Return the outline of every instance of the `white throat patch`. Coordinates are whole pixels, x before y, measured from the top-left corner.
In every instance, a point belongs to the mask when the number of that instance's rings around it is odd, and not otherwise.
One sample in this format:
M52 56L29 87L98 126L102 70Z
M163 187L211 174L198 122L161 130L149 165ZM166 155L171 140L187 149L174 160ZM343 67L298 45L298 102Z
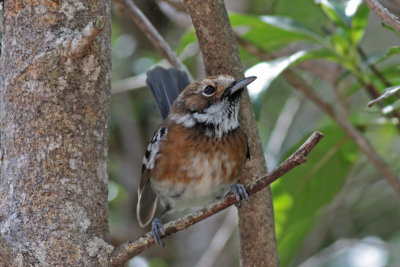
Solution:
M170 118L177 123L189 128L194 127L198 123L206 124L206 136L212 137L221 138L223 134L227 133L239 127L238 116L239 107L239 103L230 103L228 99L225 99L212 105L206 109L200 112L189 113L181 116L177 115L174 115Z

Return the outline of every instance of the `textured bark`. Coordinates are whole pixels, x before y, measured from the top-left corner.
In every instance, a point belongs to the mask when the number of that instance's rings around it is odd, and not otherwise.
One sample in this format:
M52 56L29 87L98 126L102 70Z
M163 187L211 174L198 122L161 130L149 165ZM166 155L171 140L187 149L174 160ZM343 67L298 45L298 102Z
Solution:
M241 63L236 42L227 14L223 0L183 0L194 26L202 54L207 75L224 74L230 74L238 78L243 77L243 67ZM276 245L272 199L269 187L250 199L247 207L239 210L239 220L241 247L241 262L242 266L278 266L279 262ZM240 120L241 127L247 133L251 155L251 159L246 163L246 167L240 178L240 182L244 184L248 183L255 177L259 177L266 173L267 169L262 149L260 138L256 124L255 118L247 92L243 95L241 103Z
M0 190L0 266L106 266L112 247L108 244L107 169L107 141L110 94L110 30L110 4L108 0L100 1L67 0L63 1L41 0L16 0L5 1L2 42L1 67L1 167Z

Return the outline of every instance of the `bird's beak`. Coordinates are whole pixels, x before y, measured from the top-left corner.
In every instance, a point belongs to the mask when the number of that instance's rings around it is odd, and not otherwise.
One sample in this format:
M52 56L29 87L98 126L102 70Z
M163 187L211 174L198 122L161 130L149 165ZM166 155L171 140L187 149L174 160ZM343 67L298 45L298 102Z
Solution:
M230 96L244 88L255 80L258 77L252 76L238 80L234 81L231 86L227 88L227 91Z

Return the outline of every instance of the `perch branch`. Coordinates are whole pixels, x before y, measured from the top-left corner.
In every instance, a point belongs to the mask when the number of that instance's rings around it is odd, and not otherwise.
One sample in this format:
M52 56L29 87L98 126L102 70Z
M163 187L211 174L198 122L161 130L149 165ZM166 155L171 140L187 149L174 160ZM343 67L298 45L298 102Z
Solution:
M276 168L263 177L251 182L246 188L250 197L279 178L295 167L306 162L306 157L309 153L319 142L324 136L319 132L314 132L305 142L302 146L287 159ZM162 239L172 234L185 229L194 224L211 216L216 213L221 211L236 203L237 201L235 196L232 192L224 198L206 207L185 216L179 219L170 222L164 225L164 230L165 234L161 235ZM123 263L129 259L135 256L154 245L155 243L151 231L136 240L127 242L116 248L112 253L110 262L113 267Z
M315 93L311 86L299 76L294 73L291 69L288 69L282 73L283 78L294 88L300 91L318 107L335 121L342 129L356 144L359 148L374 165L384 176L387 181L400 197L400 180L396 174L392 170L390 166L380 157L366 138L344 115L344 113L335 110L319 96ZM257 56L262 60L271 60L272 56L266 53L257 47L245 40L237 36L238 43L244 47L247 51Z
M192 81L192 77L185 65L181 62L174 52L168 44L159 33L156 29L141 11L131 0L117 0L125 9L130 18L139 28L146 36L154 46L158 50L160 54L166 58L170 64L178 69L185 71L188 75L189 79Z
M383 6L376 0L364 0L364 3L376 14L381 18L383 22L392 27L398 32L400 32L400 22L398 17L391 13L388 9Z
M100 16L97 16L96 18L89 22L85 28L75 36L73 40L71 41L70 50L70 55L77 58L82 57L85 53L86 50L101 31L104 27L105 21L104 17Z

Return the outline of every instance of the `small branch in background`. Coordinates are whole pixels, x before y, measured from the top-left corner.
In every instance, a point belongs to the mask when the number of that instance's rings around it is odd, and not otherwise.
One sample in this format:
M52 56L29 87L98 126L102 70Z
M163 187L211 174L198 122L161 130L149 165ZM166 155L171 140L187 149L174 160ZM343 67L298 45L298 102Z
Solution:
M142 88L146 86L146 75L147 74L143 73L136 76L134 76L121 80L112 83L111 95L112 94L117 94L126 92L137 89Z
M70 45L70 52L69 50L70 55L77 58L82 57L87 49L91 44L93 40L94 40L104 27L105 21L104 17L100 16L97 16L94 20L90 21L86 27L73 38Z
M229 239L232 235L234 231L237 224L237 218L235 209L231 208L225 218L217 232L214 235L207 248L202 255L198 261L193 267L205 267L214 266L215 261L220 254L222 250L225 246Z
M172 7L178 12L182 13L186 13L187 15L186 9L184 5L181 0L156 0L156 2L161 3L161 2L165 2L166 3Z
M325 102L316 94L315 94L310 85L290 70L287 70L282 74L285 79L295 88L299 90L305 94L315 104L335 121L353 140L357 145L364 153L367 157L384 176L387 181L392 187L400 197L400 180L398 176L394 173L389 165L380 157L366 138L354 125L350 123L348 119L344 116L343 112L338 112L333 109L330 105Z
M294 91L290 96L286 102L280 113L278 118L272 131L266 147L266 155L268 166L273 167L277 166L277 157L287 136L289 132L289 129L292 124L295 117L304 99L304 95L296 91Z
M169 1L162 0L158 0L156 1L161 11L167 16L177 25L184 28L188 28L192 26L191 21L189 16L186 12L186 9L182 2L183 1L179 1L167 0Z
M324 136L319 132L314 132L303 144L302 146L287 159L276 168L263 177L252 182L246 187L247 193L251 196L263 189L295 167L306 162L306 157ZM232 193L225 197L225 198L195 212L189 214L179 219L169 222L163 226L165 234L161 235L162 239L177 232L185 229L194 224L211 216L216 213L221 211L236 203L237 203L236 196ZM117 266L123 263L129 259L135 256L154 245L155 242L151 232L149 232L136 240L127 242L114 249L110 261L112 266Z
M314 91L310 85L299 76L294 73L291 69L288 69L282 73L283 77L291 86L300 91L324 112L334 120L352 139L374 165L384 176L384 177L400 197L400 179L392 170L390 166L380 157L366 138L345 116L343 112L339 112L335 110L319 96ZM272 56L265 52L249 42L239 37L237 39L239 44L250 53L251 53L263 60L271 60Z
M144 88L146 85L146 73L142 73L131 77L113 82L112 83L111 95L122 93L141 88ZM193 56L200 51L197 44L192 44L185 47L185 48L179 56L179 60L183 61L189 57ZM170 64L164 59L154 65L161 66L167 68Z
M151 42L161 55L167 59L170 64L178 69L185 71L188 75L190 81L194 80L186 67L178 58L175 53L168 44L158 32L156 29L141 11L131 0L117 0L117 2L123 6L128 14L130 19L135 23Z
M398 17L391 13L388 9L383 6L376 0L363 0L366 5L376 14L381 18L383 22L392 27L398 32L400 33L400 22Z
M376 67L374 64L367 63L369 67L376 77L378 77L381 82L387 87L391 87L392 85L384 76ZM365 52L362 48L361 46L357 46L357 50L363 60L367 60L368 58Z
M368 102L368 107L372 107L375 104L396 94L400 92L400 86L394 86L396 87L391 87L386 89L385 93L384 93L380 96L375 99L372 100Z

